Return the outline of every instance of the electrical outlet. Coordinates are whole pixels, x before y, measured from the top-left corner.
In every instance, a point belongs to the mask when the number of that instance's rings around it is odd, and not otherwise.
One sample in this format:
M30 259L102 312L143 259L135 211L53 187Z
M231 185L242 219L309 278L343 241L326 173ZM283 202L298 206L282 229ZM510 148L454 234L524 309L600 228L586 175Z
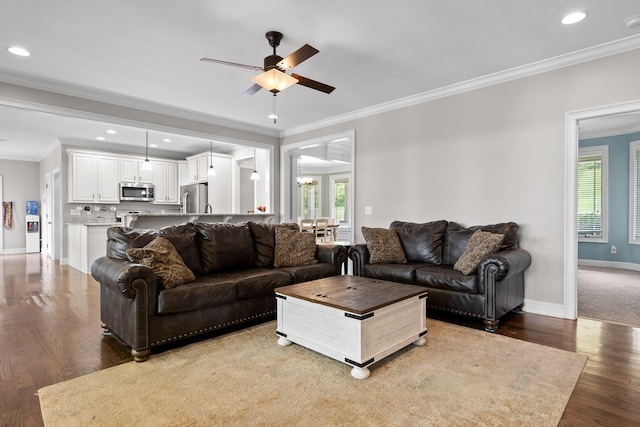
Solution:
M366 208L365 206L365 215L372 215L372 208L371 206L367 206Z
M612 245L611 248L611 254L615 254L617 253L617 249L615 245Z

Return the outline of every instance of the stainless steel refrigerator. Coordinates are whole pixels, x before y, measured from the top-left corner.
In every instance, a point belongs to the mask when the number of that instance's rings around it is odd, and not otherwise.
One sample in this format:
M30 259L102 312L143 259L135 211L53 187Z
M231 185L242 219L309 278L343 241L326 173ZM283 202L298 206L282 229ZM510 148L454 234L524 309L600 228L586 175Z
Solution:
M204 213L207 211L208 203L208 184L195 184L185 185L180 187L181 207L181 213ZM211 209L209 205L209 212Z

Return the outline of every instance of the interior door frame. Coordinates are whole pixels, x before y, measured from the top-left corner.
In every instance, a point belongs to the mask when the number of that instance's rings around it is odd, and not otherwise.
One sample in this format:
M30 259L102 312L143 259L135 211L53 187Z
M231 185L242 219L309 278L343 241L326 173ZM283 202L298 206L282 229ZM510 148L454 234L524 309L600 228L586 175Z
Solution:
M579 120L600 118L608 116L640 112L640 99L630 102L608 106L594 108L565 113L565 202L564 210L565 214L564 227L564 317L570 319L577 319L577 277L578 255L577 218L577 172L579 141Z
M350 241L354 241L355 219L355 204L356 199L355 184L356 163L355 158L355 130L348 131L302 141L281 146L280 194L281 194L280 202L281 222L296 222L297 219L295 213L298 205L297 188L294 177L297 173L297 157L293 154L293 150L302 148L306 146L318 144L325 144L338 139L347 138L350 140L351 144L350 184L352 189L351 194L351 202L349 207L350 217L352 221L350 236Z

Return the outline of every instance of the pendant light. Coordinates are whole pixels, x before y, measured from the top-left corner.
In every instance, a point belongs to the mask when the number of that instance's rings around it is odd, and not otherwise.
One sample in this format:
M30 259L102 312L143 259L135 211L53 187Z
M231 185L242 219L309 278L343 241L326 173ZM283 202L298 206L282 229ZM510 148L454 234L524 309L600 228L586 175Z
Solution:
M145 160L141 166L141 170L146 171L150 171L152 170L152 166L148 158L148 131L146 131L146 143L145 156Z
M216 176L216 172L213 166L213 159L212 140L210 143L210 164L207 175L210 176Z
M254 157L253 155L254 163L254 170L250 177L250 180L259 180L260 178L260 177L257 171L257 170L256 149L254 147Z

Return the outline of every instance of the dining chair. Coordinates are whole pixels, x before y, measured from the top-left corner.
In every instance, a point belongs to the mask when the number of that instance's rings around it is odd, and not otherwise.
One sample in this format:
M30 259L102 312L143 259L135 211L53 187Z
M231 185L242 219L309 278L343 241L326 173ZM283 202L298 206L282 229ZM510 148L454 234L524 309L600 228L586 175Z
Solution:
M314 233L314 219L301 219L300 226L300 230L303 232L307 232Z
M319 239L323 243L327 237L331 240L331 233L328 226L329 224L329 218L320 218L316 220L315 229L316 239Z

